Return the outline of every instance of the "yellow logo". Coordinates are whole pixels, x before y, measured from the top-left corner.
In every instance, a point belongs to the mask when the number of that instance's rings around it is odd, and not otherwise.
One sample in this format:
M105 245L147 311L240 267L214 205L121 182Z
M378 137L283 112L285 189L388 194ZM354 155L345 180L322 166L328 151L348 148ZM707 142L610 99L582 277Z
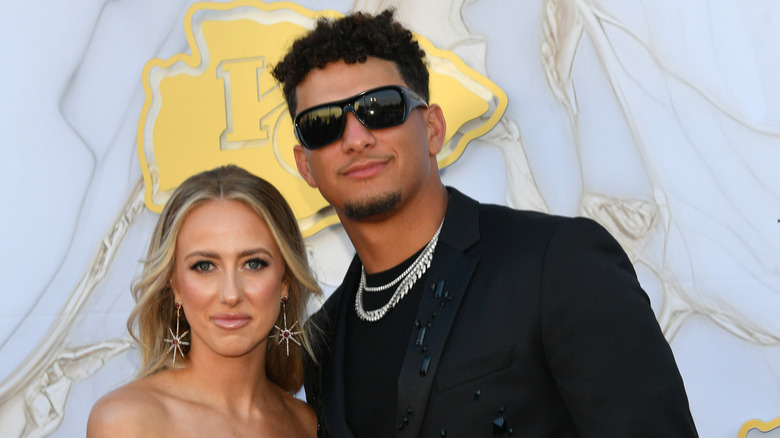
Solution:
M297 174L292 148L297 143L281 89L270 74L271 68L287 51L292 41L314 26L317 18L342 16L336 11L311 11L289 1L269 4L253 0L239 0L228 3L200 2L190 7L183 20L191 54L179 53L166 60L154 59L147 62L143 71L145 98L137 133L137 147L145 182L145 201L150 210L159 212L175 188L190 175L225 164L237 164L274 184L291 205L304 235L309 236L339 221L329 204ZM502 116L507 104L506 94L488 79L469 68L454 53L437 49L421 35L415 35L427 54L431 76L431 101L441 105L448 124L448 134L445 146L437 158L441 168L451 164L460 156L469 141L489 131Z
M772 431L776 432L780 431L780 417L766 422L756 419L750 420L743 424L738 433L738 438L746 438L751 430L757 430L766 433L771 433L772 436L776 436ZM755 434L755 437L758 438L759 434Z

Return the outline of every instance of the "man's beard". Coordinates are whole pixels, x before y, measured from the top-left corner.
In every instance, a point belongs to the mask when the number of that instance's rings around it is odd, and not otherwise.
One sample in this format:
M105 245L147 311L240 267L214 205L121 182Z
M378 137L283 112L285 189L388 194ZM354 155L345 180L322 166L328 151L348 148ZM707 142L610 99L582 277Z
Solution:
M392 192L367 199L365 199L355 202L349 202L345 203L345 213L348 218L357 221L367 220L375 217L384 215L392 211L401 201L401 192Z

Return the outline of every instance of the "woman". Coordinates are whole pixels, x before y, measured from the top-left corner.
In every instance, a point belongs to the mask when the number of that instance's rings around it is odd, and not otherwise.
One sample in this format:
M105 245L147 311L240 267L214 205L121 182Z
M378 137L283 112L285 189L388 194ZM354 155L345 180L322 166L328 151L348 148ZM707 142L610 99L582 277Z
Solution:
M271 184L236 166L225 166L190 177L177 188L160 216L152 238L142 276L132 290L137 303L127 323L130 332L140 345L142 360L138 379L99 399L89 417L87 437L225 436L307 437L316 435L316 418L308 405L290 395L302 386L304 353L312 354L308 336L301 326L310 294L321 294L309 270L304 244L293 213L281 195Z

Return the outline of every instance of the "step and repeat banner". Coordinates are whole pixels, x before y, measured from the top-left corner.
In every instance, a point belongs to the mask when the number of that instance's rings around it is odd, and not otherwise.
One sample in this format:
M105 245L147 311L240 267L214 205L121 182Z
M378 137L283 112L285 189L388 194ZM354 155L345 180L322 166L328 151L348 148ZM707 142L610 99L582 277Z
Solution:
M296 38L322 16L335 17L358 9L375 13L394 6L398 19L415 32L429 59L432 101L441 105L448 123L447 143L438 158L444 182L484 202L565 215L589 216L601 223L616 237L631 258L677 360L701 437L780 437L780 80L780 4L772 0L712 2L572 0L329 0L212 2L133 0L77 2L3 2L0 6L1 249L6 258L0 265L0 432L3 437L84 436L89 409L101 395L133 379L140 359L124 324L133 305L129 287L139 273L153 226L172 190L190 174L235 162L275 184L292 205L308 245L316 275L327 294L337 287L354 252L332 209L297 173L292 152L295 139L283 95L269 72Z

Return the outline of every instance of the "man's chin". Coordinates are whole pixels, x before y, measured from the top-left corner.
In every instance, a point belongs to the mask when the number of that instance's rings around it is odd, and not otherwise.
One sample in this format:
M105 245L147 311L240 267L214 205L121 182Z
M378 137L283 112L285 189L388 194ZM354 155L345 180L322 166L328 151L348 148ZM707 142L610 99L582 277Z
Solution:
M394 211L401 201L401 192L391 192L385 194L377 195L356 201L349 202L345 203L344 212L347 218L356 221L367 221L382 217Z

